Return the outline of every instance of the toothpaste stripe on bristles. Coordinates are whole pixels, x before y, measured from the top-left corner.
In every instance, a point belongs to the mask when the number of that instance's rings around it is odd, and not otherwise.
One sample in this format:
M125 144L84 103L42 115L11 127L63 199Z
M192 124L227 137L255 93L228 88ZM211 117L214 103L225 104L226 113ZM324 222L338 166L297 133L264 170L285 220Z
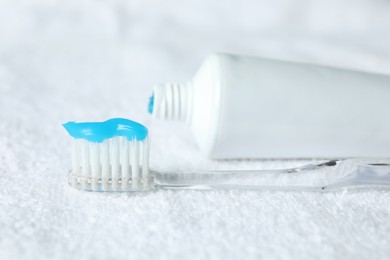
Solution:
M70 182L71 186L85 190L102 191L133 191L146 190L154 188L153 176L149 175L149 141L147 128L136 122L126 119L116 118L101 122L94 122L82 123L70 122L63 125L70 135L74 138L72 148L72 170L70 176Z

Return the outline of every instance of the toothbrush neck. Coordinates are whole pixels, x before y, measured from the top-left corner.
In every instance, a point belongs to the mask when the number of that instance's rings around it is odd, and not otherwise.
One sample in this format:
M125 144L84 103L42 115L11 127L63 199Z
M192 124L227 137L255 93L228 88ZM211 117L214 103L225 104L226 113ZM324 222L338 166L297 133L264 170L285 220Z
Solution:
M190 123L192 115L192 106L193 102L192 91L193 87L192 82L186 82L188 83L180 84L168 83L160 85L155 86L153 94L154 96L154 102L152 116L159 119L172 120L185 122L188 124Z

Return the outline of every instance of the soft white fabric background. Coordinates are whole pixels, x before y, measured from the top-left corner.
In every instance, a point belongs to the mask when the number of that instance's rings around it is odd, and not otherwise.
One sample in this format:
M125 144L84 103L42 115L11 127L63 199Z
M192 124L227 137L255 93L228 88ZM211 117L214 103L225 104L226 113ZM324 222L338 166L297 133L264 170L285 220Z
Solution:
M388 259L390 255L390 192L382 190L342 191L324 194L302 192L160 191L148 194L109 194L81 192L70 188L65 181L70 162L68 137L60 124L72 120L84 121L103 120L112 117L126 117L149 124L146 108L152 85L167 81L186 81L192 76L202 59L212 51L222 51L318 63L390 74L390 1L386 0L297 0L257 1L253 0L209 1L204 0L180 1L133 0L99 1L0 0L0 259L198 259L202 258L221 259ZM272 168L288 167L304 163L297 161L209 161L198 152L189 130L179 124L153 123L151 127L153 141L151 163L153 168L163 170L187 169Z

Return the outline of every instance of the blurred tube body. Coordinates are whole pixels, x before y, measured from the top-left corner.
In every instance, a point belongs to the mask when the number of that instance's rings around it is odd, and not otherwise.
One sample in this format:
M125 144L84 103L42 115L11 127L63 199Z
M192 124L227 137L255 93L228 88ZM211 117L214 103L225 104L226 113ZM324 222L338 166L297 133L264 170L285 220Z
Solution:
M187 123L192 129L200 149L211 158L324 158L357 157L381 157L390 156L390 77L387 76L314 65L224 54L213 54L206 59L192 80L185 84L167 84L155 86L152 104L150 111L154 118L180 120Z

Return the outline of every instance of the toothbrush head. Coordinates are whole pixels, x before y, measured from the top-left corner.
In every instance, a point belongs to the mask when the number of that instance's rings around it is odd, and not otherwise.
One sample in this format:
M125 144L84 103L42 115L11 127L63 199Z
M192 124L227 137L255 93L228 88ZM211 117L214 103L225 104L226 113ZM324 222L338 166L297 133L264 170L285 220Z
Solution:
M85 122L81 123L69 122L63 125L73 139L72 150L72 169L69 175L69 184L73 187L84 190L93 191L137 191L150 190L155 188L154 181L154 176L150 175L149 168L149 140L147 128L141 124L127 119L119 118L115 118L102 122Z

